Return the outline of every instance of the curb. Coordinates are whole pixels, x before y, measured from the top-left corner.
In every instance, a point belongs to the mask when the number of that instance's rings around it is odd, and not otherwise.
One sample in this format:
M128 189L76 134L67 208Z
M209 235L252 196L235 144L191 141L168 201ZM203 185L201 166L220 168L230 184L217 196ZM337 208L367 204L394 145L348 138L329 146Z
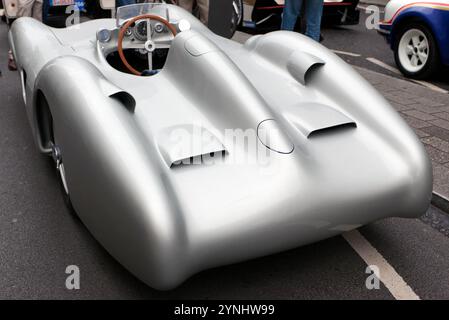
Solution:
M432 197L431 201L432 205L433 205L441 210L447 214L449 214L449 199L448 199L436 192L432 192Z

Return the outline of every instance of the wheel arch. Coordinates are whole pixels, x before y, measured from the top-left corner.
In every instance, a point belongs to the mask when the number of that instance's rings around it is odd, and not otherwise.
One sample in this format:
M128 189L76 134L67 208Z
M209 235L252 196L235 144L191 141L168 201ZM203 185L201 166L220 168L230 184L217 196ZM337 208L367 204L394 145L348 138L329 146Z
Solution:
M54 141L53 122L53 118L49 103L45 95L42 90L38 89L35 96L35 102L33 108L35 117L34 117L36 132L36 138L39 149L44 153L51 154L51 145Z
M431 32L435 40L436 45L437 47L437 51L441 57L442 53L440 46L440 42L436 35L436 27L433 21L426 15L419 12L407 12L397 17L393 24L391 35L391 47L394 51L398 41L398 36L402 28L408 24L417 23L421 24L428 28Z

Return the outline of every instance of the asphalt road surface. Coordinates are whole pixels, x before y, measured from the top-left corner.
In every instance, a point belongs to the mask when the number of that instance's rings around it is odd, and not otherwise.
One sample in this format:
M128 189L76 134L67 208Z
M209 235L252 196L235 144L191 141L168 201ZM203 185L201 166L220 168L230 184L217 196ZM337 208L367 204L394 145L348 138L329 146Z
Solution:
M178 298L229 299L395 299L399 293L381 283L379 289L367 289L366 256L380 256L381 271L388 272L394 283L405 285L404 290L422 299L442 298L449 299L449 247L447 215L434 208L430 208L424 222L419 219L388 219L374 223L360 229L361 238L370 245L357 249L357 241L350 241L340 236L286 252L246 262L205 271L196 275L175 290L164 292L153 290L139 281L116 262L94 239L80 221L72 216L64 205L53 165L48 158L39 154L34 146L21 97L18 73L6 71L7 54L6 26L0 23L0 68L3 72L0 82L0 298L109 299L147 298L154 299ZM80 290L68 290L65 285L67 275L65 271L70 264L80 267ZM335 38L345 36L336 33Z

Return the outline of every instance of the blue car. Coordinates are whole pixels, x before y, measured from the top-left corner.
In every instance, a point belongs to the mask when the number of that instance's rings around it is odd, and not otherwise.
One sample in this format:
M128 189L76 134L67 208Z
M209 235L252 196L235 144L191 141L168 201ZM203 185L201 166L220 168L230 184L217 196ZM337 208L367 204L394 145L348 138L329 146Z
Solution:
M406 76L411 78L420 79L428 78L438 71L442 65L449 66L449 0L444 0L434 1L426 0L417 2L416 0L392 0L386 6L384 19L379 26L379 32L384 35L394 52L396 64L402 73Z

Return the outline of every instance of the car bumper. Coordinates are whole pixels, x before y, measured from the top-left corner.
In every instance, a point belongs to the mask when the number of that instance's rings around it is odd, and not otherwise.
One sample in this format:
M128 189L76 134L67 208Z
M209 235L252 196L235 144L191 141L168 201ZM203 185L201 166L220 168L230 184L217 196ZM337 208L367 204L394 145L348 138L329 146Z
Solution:
M377 32L384 37L387 42L387 43L391 43L391 33L392 25L388 23L382 22L380 22L378 28L377 27Z

